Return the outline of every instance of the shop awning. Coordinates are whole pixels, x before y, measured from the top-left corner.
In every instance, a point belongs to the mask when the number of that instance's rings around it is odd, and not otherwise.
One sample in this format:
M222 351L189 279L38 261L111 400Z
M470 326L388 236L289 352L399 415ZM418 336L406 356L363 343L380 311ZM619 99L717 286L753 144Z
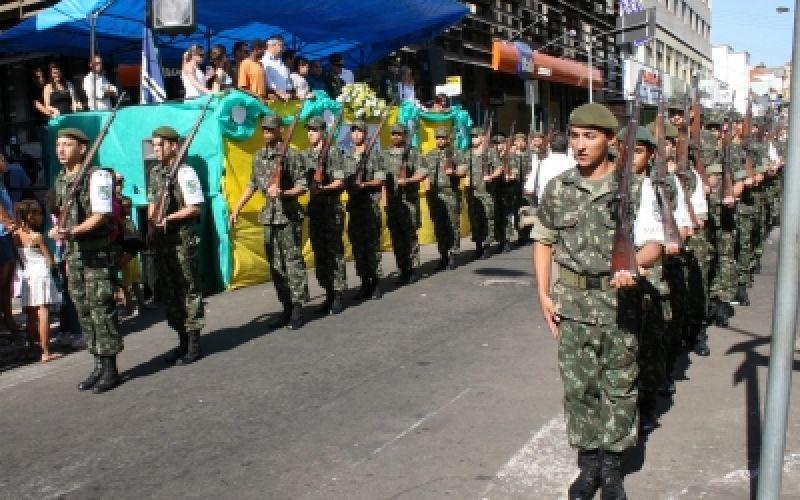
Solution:
M555 82L585 88L589 88L589 69L587 64L567 59L563 59L534 51L526 44L522 42L508 42L494 39L492 46L492 67L496 71L515 74L524 79L531 79ZM598 90L602 88L603 72L599 69L592 66L592 88Z

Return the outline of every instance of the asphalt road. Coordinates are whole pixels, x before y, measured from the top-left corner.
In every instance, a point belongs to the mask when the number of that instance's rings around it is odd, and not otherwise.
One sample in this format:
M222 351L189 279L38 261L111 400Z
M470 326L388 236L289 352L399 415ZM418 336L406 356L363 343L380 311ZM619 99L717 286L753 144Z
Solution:
M167 367L160 357L177 342L158 310L124 323L126 347L118 360L126 382L119 388L102 396L77 392L75 385L92 369L89 354L79 353L49 364L23 367L0 375L0 498L39 498L436 499L561 499L577 469L565 438L555 343L541 322L530 269L530 246L485 261L466 263L454 271L432 274L411 287L389 287L383 300L354 304L347 293L347 310L337 317L313 318L301 331L267 330L266 323L279 309L271 284L220 294L207 300L208 326L202 337L206 358L188 367ZM739 307L730 330L711 330L711 358L684 357L685 375L673 400L662 400L662 427L626 456L627 487L631 499L682 498L747 499L754 485L766 372L776 245L770 245L748 309ZM800 415L791 413L784 484L785 498L800 498ZM307 318L321 298L312 273L309 280L315 300L306 308ZM423 248L426 273L435 265L435 248ZM384 263L393 270L394 257L384 254ZM355 288L358 282L350 266L350 284Z

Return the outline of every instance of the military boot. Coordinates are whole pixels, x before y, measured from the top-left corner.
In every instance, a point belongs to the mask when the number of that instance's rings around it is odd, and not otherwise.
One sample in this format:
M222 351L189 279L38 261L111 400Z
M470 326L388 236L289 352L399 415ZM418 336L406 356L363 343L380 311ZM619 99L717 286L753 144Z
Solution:
M658 426L657 417L657 396L656 391L640 391L639 396L640 423L639 427L642 434L649 434Z
M580 469L580 474L569 487L568 496L569 500L592 500L602 484L601 474L600 457L597 450L589 451L578 451L578 465Z
M116 355L108 356L102 357L103 369L103 373L101 379L93 386L93 394L99 394L111 390L119 385L119 377L116 365Z
M736 299L741 306L749 306L750 304L746 285L739 285L737 288L737 294Z
M481 257L483 259L488 259L493 255L493 251L492 250L491 245L486 245L483 250L483 253Z
M330 310L329 315L335 315L340 313L344 310L342 292L335 292L333 297L333 301Z
M478 260L482 257L484 252L483 245L480 243L476 243L476 249L474 254L473 255L472 260Z
M186 355L188 348L188 334L184 331L179 331L177 332L179 339L179 345L167 354L164 359L164 362L168 364L173 364L181 358Z
M187 352L185 356L176 361L176 366L184 366L197 361L202 358L203 354L200 345L200 331L194 331L187 334L189 340Z
M410 269L405 269L401 270L400 275L396 283L397 284L401 286L407 285L410 284L411 274L412 276L412 270Z
M512 250L511 244L507 241L503 242L501 243L502 253L506 254L511 252Z
M324 302L319 307L314 310L315 314L323 315L327 315L331 310L335 298L333 289L326 289L326 298Z
M100 379L103 374L103 362L101 357L97 355L94 355L94 359L95 363L94 369L84 381L77 385L78 390L85 391L90 389L94 387Z
M292 309L290 305L284 305L284 309L278 317L272 321L268 323L268 328L274 329L281 328L288 325L291 318Z
M379 278L373 278L372 282L371 297L372 299L377 300L381 299L383 297L383 293L380 286L380 282Z
M711 353L710 349L707 344L708 335L707 334L707 329L704 325L699 325L696 330L695 335L695 341L694 352L699 356L707 357Z
M617 453L604 450L601 465L602 487L602 500L627 500L627 496L624 489L623 480L623 475L621 469L621 453Z
M435 271L443 271L447 269L448 267L448 258L446 255L442 255L440 259L439 264L436 266Z
M355 300L361 300L366 299L370 297L372 293L373 285L370 279L362 278L362 283L358 293L354 297Z
M292 330L296 330L301 328L304 323L302 313L302 306L299 302L293 305L291 313L290 320L288 324L288 329Z
M753 274L760 274L762 269L760 259L757 259L755 265L753 269Z
M456 269L456 260L455 255L450 255L448 261L447 266L448 270L452 270Z

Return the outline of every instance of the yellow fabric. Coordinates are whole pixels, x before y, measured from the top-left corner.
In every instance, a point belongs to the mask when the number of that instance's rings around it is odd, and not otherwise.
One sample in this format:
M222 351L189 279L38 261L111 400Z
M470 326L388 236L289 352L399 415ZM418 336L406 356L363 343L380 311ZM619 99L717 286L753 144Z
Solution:
M129 261L121 271L121 282L122 286L126 287L130 286L134 283L141 283L141 265L138 256L135 256Z
M232 269L230 289L237 289L265 282L271 279L269 268L264 249L263 226L257 222L258 212L265 202L263 196L258 191L240 212L237 224L229 232L231 247ZM222 188L227 204L229 213L237 204L250 178L252 167L252 155L265 145L260 127L249 140L236 142L223 137L225 166ZM434 231L423 186L421 184L421 215L422 227L417 231L421 245L435 242ZM430 123L422 121L420 125L420 138L421 150L426 153L435 147L434 129L445 125L441 122ZM309 269L314 267L314 258L309 238L309 225L306 219L303 225L303 254L306 265ZM298 123L290 143L293 148L301 151L309 146L305 127ZM270 108L281 116L292 116L297 108L297 103L273 103ZM381 245L384 250L392 249L384 212ZM382 148L390 146L389 126L384 126L379 139ZM465 203L462 215L462 236L468 234L469 227ZM352 260L352 251L345 231L344 239L346 258ZM395 107L386 124L395 123L398 111ZM308 193L300 198L301 205L306 206L308 202ZM346 202L348 194L344 193L342 199Z

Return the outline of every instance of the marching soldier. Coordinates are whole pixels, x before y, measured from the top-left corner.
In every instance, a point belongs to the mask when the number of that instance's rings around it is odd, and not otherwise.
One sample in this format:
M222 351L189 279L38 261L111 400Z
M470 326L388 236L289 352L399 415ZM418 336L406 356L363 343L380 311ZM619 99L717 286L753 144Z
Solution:
M743 131L743 118L740 113L736 113L732 131L731 160L733 165L742 170L744 174L742 194L736 206L736 220L737 226L736 245L737 287L733 302L731 303L749 307L750 301L746 291L751 279L751 264L754 257L753 238L755 234L755 228L757 213L757 199L754 193L757 186L755 176L749 177L744 167L746 159L742 144L743 133L751 134L751 131Z
M123 341L117 329L118 318L113 296L111 269L113 265L110 254L109 222L112 210L113 176L108 170L87 166L88 171L82 176L82 164L89 140L85 133L75 128L65 128L58 131L56 145L56 155L63 168L55 180L56 202L63 210L71 193L71 184L80 178L83 183L74 193L75 199L64 219L64 228L54 227L48 232L51 239L65 241L69 293L76 306L83 334L86 340L89 352L94 356L94 369L86 379L77 386L82 391L91 389L97 394L113 389L120 383L115 359L123 347Z
M391 136L392 146L381 153L382 167L386 175L385 189L387 194L387 223L400 276L398 284L405 285L414 283L419 279L415 271L420 265L419 244L417 230L420 226L419 183L428 176L420 151L406 144L412 137L406 137L406 128L400 124L396 124L391 127ZM408 149L408 157L404 165L404 154Z
M473 128L471 132L471 149L457 155L457 169L467 172L465 184L467 196L468 213L472 232L472 239L476 244L476 250L472 260L481 258L488 259L492 253L491 248L495 235L495 203L493 197L488 188L489 183L502 175L502 166L495 150L485 143L486 137L481 128Z
M342 296L347 287L343 237L345 220L344 206L341 201L341 195L346 177L342 161L341 151L333 143L327 153L327 162L324 166L324 177L319 184L313 180L319 164L325 141L326 122L320 117L311 117L306 124L310 146L303 154L309 177L308 183L311 187L311 195L308 207L310 222L310 239L315 258L315 274L320 285L326 292L326 299L315 312L319 314L338 314L344 310ZM337 131L331 130L330 135Z
M513 222L513 228L517 233L517 245L521 246L529 242L530 227L525 228L521 227L520 209L531 204L524 196L523 189L524 182L530 170L531 162L531 156L527 147L528 141L525 133L516 133L514 137L514 147L510 159L510 176L505 179L505 188L508 192L508 197L510 204L511 218Z
M552 334L559 341L558 356L565 394L564 401L569 444L578 450L579 477L569 487L569 499L591 499L602 485L604 499L626 499L621 468L621 454L636 444L638 434L637 389L638 367L636 358L641 301L636 278L625 271L611 275L611 257L616 224L610 208L617 189L615 166L608 158L609 143L619 124L609 109L599 104L586 104L572 111L569 135L577 164L548 183L541 200L538 213L540 223L533 228L535 273L541 310ZM663 241L663 228L654 207L657 200L648 180L632 175L631 201L628 211L632 227L636 228L632 236L637 249L636 258L641 274L660 258ZM559 277L551 292L550 279L553 260L559 266Z
M438 248L441 258L436 270L456 269L456 257L460 251L460 223L462 204L462 194L460 184L461 179L466 176L466 170L456 168L454 148L450 141L448 130L440 127L435 130L436 147L425 156L426 167L429 177L428 201L437 241Z
M499 178L493 181L491 187L494 195L496 217L495 224L495 237L499 242L498 252L507 253L511 252L511 247L510 242L513 237L514 231L514 193L509 181L505 176L504 169ZM501 168L504 166L504 161L507 151L507 136L503 133L498 133L493 138L494 147L497 152L498 161ZM514 175L509 175L510 179Z
M154 259L160 281L168 325L178 333L180 346L165 358L165 362L186 365L201 359L200 332L205 325L204 309L200 284L198 255L199 237L192 228L199 221L200 207L204 201L202 187L195 171L191 166L183 164L178 167L176 183L168 183L168 176L178 148L179 135L173 128L164 126L154 130L151 139L154 153L159 163L150 170L148 186L148 216L149 220L148 237L154 251ZM156 206L162 198L167 202L163 224L156 220Z
M351 125L352 152L343 152L344 171L350 175L349 189L349 198L346 209L349 214L348 235L352 248L357 275L361 278L361 288L354 298L359 299L372 298L378 300L383 296L379 281L382 276L382 257L380 241L382 226L382 214L380 205L381 193L386 177L378 154L371 154L366 149L367 126L363 121L354 121ZM365 162L360 166L363 155L368 155ZM362 169L359 173L359 165Z
M282 119L274 114L261 119L265 146L254 154L251 178L230 216L229 225L234 226L241 210L258 189L267 198L258 216L258 222L264 225L265 252L278 298L283 306L283 312L268 325L272 328L280 328L286 326L293 331L303 326L302 306L308 299L307 275L302 254L302 221L305 215L297 198L307 191L306 172L302 155L287 146L285 156L281 158L282 146ZM281 168L279 184L272 183L275 168Z

